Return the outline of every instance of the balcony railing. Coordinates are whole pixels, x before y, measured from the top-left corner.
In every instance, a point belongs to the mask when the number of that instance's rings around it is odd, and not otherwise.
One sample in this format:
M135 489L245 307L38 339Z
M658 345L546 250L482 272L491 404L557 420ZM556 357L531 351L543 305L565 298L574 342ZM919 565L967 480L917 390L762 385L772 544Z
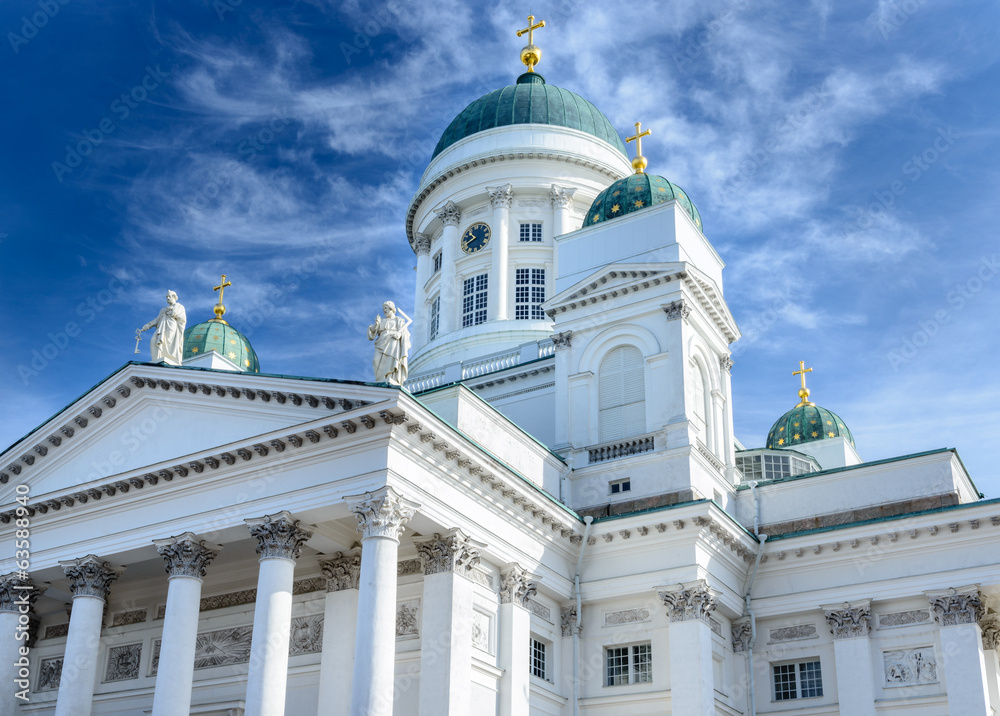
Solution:
M628 439L588 449L588 463L592 464L646 453L654 450L654 439L652 435Z

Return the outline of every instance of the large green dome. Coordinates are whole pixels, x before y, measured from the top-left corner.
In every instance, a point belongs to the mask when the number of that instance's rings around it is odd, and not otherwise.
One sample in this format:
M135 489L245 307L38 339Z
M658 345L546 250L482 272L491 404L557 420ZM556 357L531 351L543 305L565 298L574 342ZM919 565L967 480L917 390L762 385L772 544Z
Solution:
M497 127L530 123L556 125L585 132L613 145L625 156L625 147L610 121L591 103L573 92L547 84L538 73L526 73L518 78L518 83L491 92L468 105L449 125L435 148L432 158L459 141L479 132Z
M655 205L676 200L690 216L699 230L703 230L700 212L682 189L661 176L642 173L637 173L618 180L598 195L592 204L583 225L589 226L625 215Z
M794 447L803 443L839 437L845 437L854 446L853 436L840 417L831 411L813 404L799 404L787 412L773 424L769 432L765 447L770 449Z
M248 339L240 332L223 320L211 319L187 329L184 335L184 344L183 359L187 359L213 350L235 363L245 372L260 373L260 368L258 358Z

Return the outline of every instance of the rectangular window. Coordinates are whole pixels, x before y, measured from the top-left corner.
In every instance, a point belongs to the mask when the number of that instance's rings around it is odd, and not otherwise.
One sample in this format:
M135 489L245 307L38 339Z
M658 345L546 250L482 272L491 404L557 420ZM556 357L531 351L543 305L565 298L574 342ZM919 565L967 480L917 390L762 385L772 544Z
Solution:
M772 665L774 696L775 701L820 697L823 695L821 668L820 660L815 661L787 664Z
M619 480L613 481L609 483L610 487L610 494L617 494L630 491L630 478L625 478Z
M441 270L442 266L442 252L440 251L433 255L433 269L432 273L435 273Z
M515 274L515 319L545 320L545 315L541 305L545 300L545 269L522 269L518 268Z
M647 643L628 646L606 648L606 686L612 686L652 682L651 644Z
M546 643L533 638L530 641L530 666L532 675L542 679L547 679Z
M440 320L440 296L436 296L433 300L430 307L429 328L429 340L433 341L438 335Z
M488 274L481 274L465 280L463 290L463 327L481 324L485 322L487 317Z
M522 242L542 242L542 223L521 223L520 226L519 240Z

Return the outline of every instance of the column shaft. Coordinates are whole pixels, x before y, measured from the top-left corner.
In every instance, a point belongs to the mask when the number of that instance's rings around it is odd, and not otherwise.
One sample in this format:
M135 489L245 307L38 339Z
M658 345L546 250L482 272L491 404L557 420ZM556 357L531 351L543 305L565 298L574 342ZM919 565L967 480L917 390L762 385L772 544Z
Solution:
M417 260L416 273L416 283L414 305L413 349L418 348L426 344L429 338L428 311L428 297L425 292L425 286L430 277L430 237L422 234L416 234L414 246Z
M97 596L74 596L55 711L55 716L90 716L96 679L102 621L105 601Z
M857 716L875 716L875 699L870 641L868 637L840 638L834 641L839 706L841 713Z
M512 199L512 186L508 184L500 187L488 187L494 212L491 243L493 252L489 292L489 317L495 320L508 320L509 288L509 247L510 239L509 216Z
M441 297L439 335L445 335L453 331L458 327L457 318L458 314L456 276L456 261L458 257L459 236L458 227L461 215L460 210L452 202L448 202L445 206L437 215L444 225L442 237L442 264L440 284L440 293Z
M292 593L295 563L288 559L273 558L261 560L255 607L246 699L246 716L280 716L284 715L288 662L288 656L292 610Z
M193 674L202 583L199 578L177 576L169 578L167 599L160 650L160 655L155 687L152 716L185 716L190 712L193 683Z
M712 634L709 625L700 619L693 619L679 622L671 622L668 630L670 669L671 713L689 716L712 716L716 715L712 650Z
M323 647L320 676L318 716L346 716L350 713L357 619L360 594L356 588L326 594Z
M19 713L19 704L25 702L17 698L16 692L24 692L29 695L30 679L24 675L28 668L28 658L24 656L24 664L18 664L21 657L19 650L27 642L16 639L19 618L18 611L0 611L0 672L0 716L14 716ZM21 668L25 670L19 675Z
M501 679L499 693L499 716L519 716L529 713L530 675L529 653L530 623L530 612L520 604L507 603L499 605L499 617L498 652L499 664L504 673Z
M942 652L946 658L944 666L949 712L951 716L992 716L992 709L989 704L988 683L986 673L986 666L982 648L982 634L978 625L974 623L943 627L939 630Z

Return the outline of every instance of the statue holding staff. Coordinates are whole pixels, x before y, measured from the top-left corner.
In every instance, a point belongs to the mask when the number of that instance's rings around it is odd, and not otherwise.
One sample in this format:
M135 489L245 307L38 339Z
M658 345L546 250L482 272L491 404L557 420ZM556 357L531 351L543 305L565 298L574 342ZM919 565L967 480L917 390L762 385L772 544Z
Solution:
M136 353L139 353L138 344L142 332L154 327L156 329L150 340L151 362L163 362L169 365L180 366L182 362L183 352L184 332L186 325L186 312L183 306L177 302L177 294L172 290L167 292L166 297L167 306L161 309L157 317L136 331Z
M408 371L407 362L410 345L410 334L407 327L413 322L406 314L397 309L393 301L386 301L383 305L384 318L377 315L374 323L368 327L368 339L375 341L375 351L373 364L376 382L386 382L401 386L406 382Z

